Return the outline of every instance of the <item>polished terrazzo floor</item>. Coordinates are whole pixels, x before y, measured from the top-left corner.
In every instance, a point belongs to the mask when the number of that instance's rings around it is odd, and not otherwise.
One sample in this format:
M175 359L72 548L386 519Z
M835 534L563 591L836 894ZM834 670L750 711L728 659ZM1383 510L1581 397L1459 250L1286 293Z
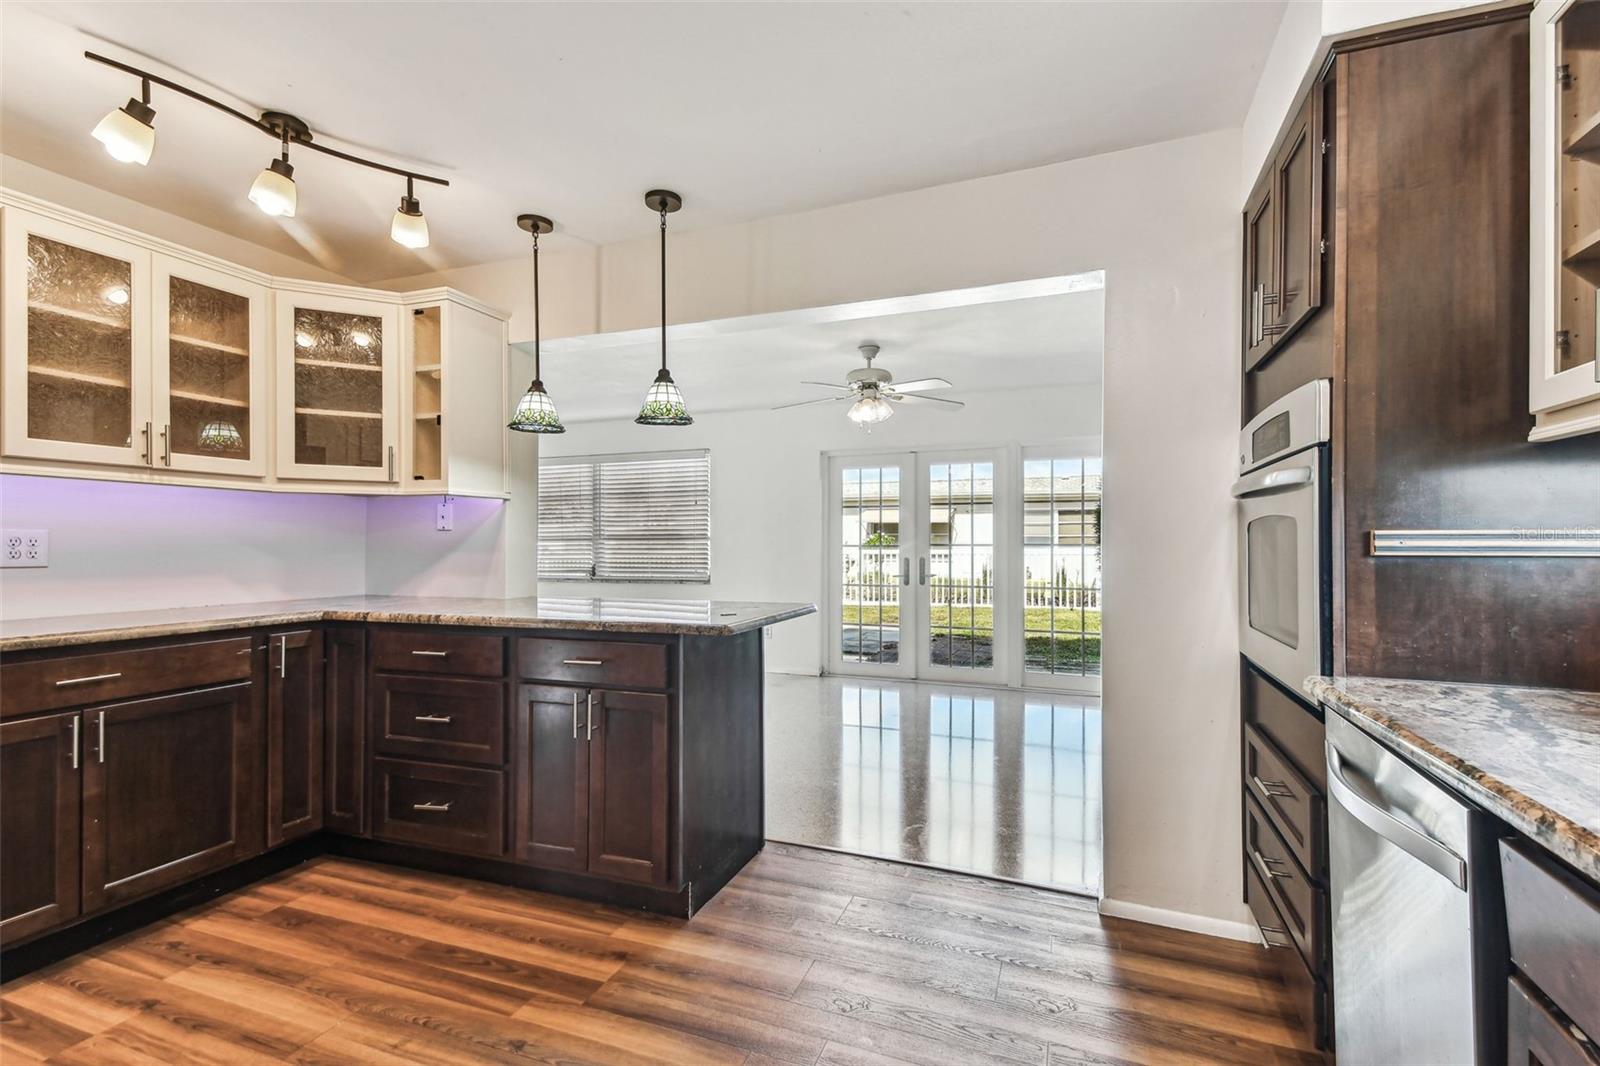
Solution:
M766 831L768 838L1098 894L1101 878L1100 701L1095 697L927 683L771 674L766 689Z

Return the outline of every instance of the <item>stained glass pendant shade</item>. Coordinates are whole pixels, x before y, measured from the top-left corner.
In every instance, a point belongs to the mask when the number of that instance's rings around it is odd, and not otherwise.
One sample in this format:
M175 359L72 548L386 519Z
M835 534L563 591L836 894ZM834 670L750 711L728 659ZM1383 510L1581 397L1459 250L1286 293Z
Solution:
M200 431L198 443L203 449L213 452L231 452L242 448L242 438L239 430L233 423L225 421L206 422Z
M539 215L525 214L517 218L518 226L532 235L533 245L534 364L534 379L520 399L508 427L513 431L535 433L564 433L565 429L561 422L557 411L540 378L539 273L538 252L538 237L553 231L553 223L549 219Z
M673 380L667 365L666 334L666 215L680 209L683 201L678 194L665 190L653 190L645 195L646 205L660 214L661 341L661 368L649 389L635 422L642 425L663 426L684 426L692 424L693 420L688 413L681 392Z

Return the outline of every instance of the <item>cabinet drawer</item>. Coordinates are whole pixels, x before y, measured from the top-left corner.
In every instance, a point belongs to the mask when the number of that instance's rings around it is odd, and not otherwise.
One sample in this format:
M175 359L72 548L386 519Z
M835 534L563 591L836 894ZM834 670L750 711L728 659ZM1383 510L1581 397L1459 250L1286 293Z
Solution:
M379 758L373 760L374 799L372 825L375 837L411 844L496 857L505 855L504 824L505 797L504 776L501 772Z
M1247 861L1272 895L1285 928L1314 972L1323 973L1327 956L1326 902L1324 892L1312 883L1252 796L1245 793L1245 852Z
M1600 1033L1600 892L1539 854L1537 846L1521 839L1501 840L1500 852L1511 960L1549 999L1588 1034Z
M446 678L376 675L372 682L376 750L381 754L439 760L498 765L504 760L505 692L502 682Z
M1319 714L1308 704L1289 694L1246 661L1242 686L1242 702L1245 722L1266 737L1319 792L1326 792L1325 725Z
M252 637L234 638L56 658L0 665L0 719L40 711L251 678L252 668Z
M1508 982L1508 1063L1537 1063L1546 1066L1600 1066L1600 1048L1581 1031L1556 1015L1542 1000L1540 993L1529 986L1521 977L1513 975Z
M537 638L525 638L518 641L519 674L522 678L618 688L666 688L668 673L668 646L664 644Z
M372 637L373 670L470 676L499 677L504 673L504 639L497 637L448 632L435 629L374 630Z
M1326 821L1323 796L1255 726L1245 725L1244 773L1246 789L1259 803L1298 861L1318 882L1324 879Z
M1289 936L1287 925L1278 913L1270 894L1253 867L1245 870L1245 900L1275 961L1299 1017L1319 1048L1329 1048L1332 1027L1331 1006L1326 987L1308 967Z

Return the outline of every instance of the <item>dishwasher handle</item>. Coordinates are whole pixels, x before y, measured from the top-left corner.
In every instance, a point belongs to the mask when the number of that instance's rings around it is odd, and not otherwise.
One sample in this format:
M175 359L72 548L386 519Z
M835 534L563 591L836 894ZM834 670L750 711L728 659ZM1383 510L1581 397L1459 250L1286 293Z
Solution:
M1467 887L1465 861L1452 850L1426 833L1405 823L1363 795L1345 776L1342 756L1331 741L1325 741L1329 793L1338 805L1368 829L1405 852L1464 891Z

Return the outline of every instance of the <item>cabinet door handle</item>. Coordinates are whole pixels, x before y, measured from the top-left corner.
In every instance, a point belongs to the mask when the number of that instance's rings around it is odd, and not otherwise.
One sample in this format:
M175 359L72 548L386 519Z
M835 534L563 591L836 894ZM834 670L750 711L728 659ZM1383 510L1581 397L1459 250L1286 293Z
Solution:
M396 481L395 466L395 449L393 445L389 445L387 449L387 468L388 480L392 482Z
M573 695L572 712L572 736L575 741L578 737L578 731L579 727L578 720L578 713L579 695L575 692Z
M164 465L170 468L172 465L172 452L171 443L170 424L165 424L161 433L163 444L163 459Z
M600 659L577 658L575 659L565 659L562 661L563 665L579 666L598 667L604 665L604 660Z
M450 810L451 802L439 803L423 802L421 803L414 803L411 808L415 811L440 812L447 812Z
M414 721L421 722L447 724L452 723L453 717L449 715L418 715L414 716Z
M279 661L279 674L280 678L286 678L287 644L287 635L280 636Z
M412 650L410 655L424 657L443 658L448 656L449 651L423 650Z
M1260 328L1262 316L1262 307L1261 298L1262 288L1259 284L1252 289L1250 315L1251 319L1250 330L1250 343L1252 347L1260 342Z
M144 446L142 459L147 465L154 466L153 445L153 422L146 421L143 430Z
M1258 776L1253 776L1252 780L1259 790L1266 796L1278 798L1296 798L1296 793L1281 781L1265 781Z
M1252 848L1251 855L1261 873L1265 874L1269 879L1292 879L1292 874L1274 868L1282 865L1281 860L1267 858L1256 849Z
M593 693L587 694L586 723L586 740L592 740L593 728Z
M71 719L71 746L70 750L71 768L77 771L80 767L80 716L75 714Z
M105 762L105 711L101 710L98 715L97 761L102 764Z
M65 687L114 679L122 677L122 672L107 673L55 681L55 687Z

